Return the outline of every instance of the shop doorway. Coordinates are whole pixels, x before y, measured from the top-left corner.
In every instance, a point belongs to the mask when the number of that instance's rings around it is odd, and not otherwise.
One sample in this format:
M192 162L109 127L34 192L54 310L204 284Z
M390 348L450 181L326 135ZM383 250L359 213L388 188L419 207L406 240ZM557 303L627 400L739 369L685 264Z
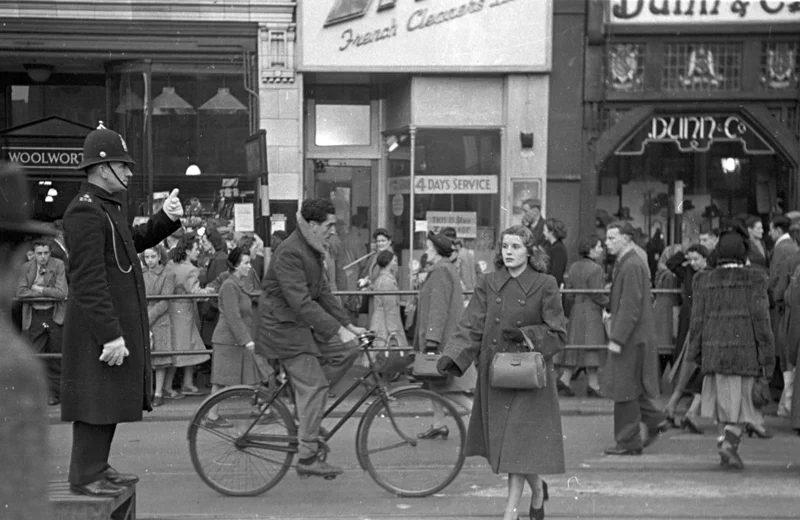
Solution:
M336 211L337 218L344 226L349 227L357 214L356 223L363 226L367 238L372 228L372 220L371 208L378 205L371 203L372 193L372 185L373 161L367 160L334 160L317 159L306 161L308 170L313 173L305 178L313 178L313 196L329 198L333 201Z

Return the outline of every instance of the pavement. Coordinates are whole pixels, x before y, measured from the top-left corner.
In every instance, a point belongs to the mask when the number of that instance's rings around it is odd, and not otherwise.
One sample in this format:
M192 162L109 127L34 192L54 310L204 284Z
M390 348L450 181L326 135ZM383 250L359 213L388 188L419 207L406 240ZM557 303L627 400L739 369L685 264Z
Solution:
M195 384L207 394L200 396L186 396L180 400L165 399L163 405L155 408L152 412L144 414L143 421L162 421L189 420L202 403L210 394L210 386L207 382L207 376L197 374ZM611 415L613 411L613 402L607 399L586 397L584 393L585 384L581 377L574 382L573 387L578 394L574 397L559 397L562 416L581 415ZM362 367L353 367L342 380L333 389L334 393L341 394L359 377L366 371ZM363 394L362 389L357 389L339 406L338 410L344 411L349 409ZM60 406L48 406L48 417L51 424L60 422ZM416 384L403 377L398 382L389 384L392 389ZM363 404L357 416L367 408ZM332 415L337 417L337 411ZM180 380L178 375L175 380Z

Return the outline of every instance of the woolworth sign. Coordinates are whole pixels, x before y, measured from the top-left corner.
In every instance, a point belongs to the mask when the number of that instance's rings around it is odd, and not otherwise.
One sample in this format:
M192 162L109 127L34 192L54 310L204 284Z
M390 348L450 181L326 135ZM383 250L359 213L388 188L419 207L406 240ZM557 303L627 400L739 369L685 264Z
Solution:
M82 148L70 147L47 147L25 146L7 146L5 152L8 160L19 164L27 168L52 169L76 169L82 160L83 156Z

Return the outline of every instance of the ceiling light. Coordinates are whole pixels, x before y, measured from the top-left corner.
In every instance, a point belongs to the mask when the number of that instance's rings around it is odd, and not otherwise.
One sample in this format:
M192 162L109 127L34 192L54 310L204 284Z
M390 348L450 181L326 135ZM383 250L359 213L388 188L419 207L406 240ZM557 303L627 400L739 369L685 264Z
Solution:
M143 106L143 102L141 98L128 87L115 111L116 113L121 114L135 110L142 110Z
M47 203L51 203L55 200L54 199L53 197L48 195L48 196L45 197L45 202Z
M47 196L50 197L54 197L58 195L58 191L54 188L50 188L47 193Z
M218 89L217 93L211 98L198 108L201 111L206 111L232 115L241 112L245 112L248 110L246 106L240 102L237 98L230 93L229 88L223 87Z
M191 115L196 113L195 109L186 101L175 92L175 88L170 86L165 86L159 96L154 99L152 103L153 107L152 115Z
M39 83L46 82L49 78L54 68L52 65L35 63L29 63L23 65L30 79Z

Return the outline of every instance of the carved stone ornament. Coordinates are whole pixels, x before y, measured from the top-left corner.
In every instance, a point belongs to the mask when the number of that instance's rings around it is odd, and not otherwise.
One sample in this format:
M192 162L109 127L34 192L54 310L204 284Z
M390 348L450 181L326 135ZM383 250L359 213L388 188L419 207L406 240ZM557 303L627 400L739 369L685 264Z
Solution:
M612 88L623 91L638 90L642 84L642 71L640 67L641 54L638 46L631 44L616 44L611 46L609 53L610 84Z
M684 86L689 88L702 87L717 87L724 81L724 77L717 73L715 65L714 56L713 52L702 45L693 48L689 54L687 70L686 75L680 78Z
M766 69L761 77L761 81L769 88L779 90L787 89L792 87L797 84L796 65L796 49L788 43L779 43L767 49L767 58Z

